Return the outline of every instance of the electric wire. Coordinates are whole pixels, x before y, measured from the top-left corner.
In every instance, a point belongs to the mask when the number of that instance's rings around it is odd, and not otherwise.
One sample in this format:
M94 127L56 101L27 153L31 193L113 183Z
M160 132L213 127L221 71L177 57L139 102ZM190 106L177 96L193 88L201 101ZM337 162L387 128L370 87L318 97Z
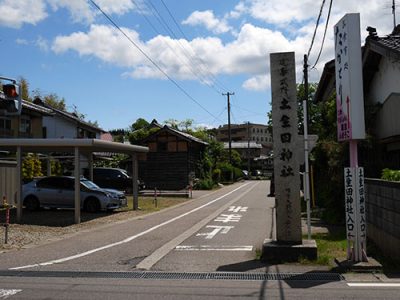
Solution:
M209 86L206 80L200 77L199 76L194 68L190 63L190 58L189 58L185 55L187 59L187 63L179 56L175 55L182 65L185 65L188 69L200 82L205 84ZM133 0L132 1L137 8L139 13L146 21L151 27L155 33L161 35L160 31L158 30L141 9L137 3ZM176 52L176 48L175 50L169 43L166 43L167 47L174 53ZM162 24L158 17L154 15L154 12L153 14L160 23L161 24ZM179 40L177 38L177 40L179 44Z
M192 101L195 103L206 112L210 115L216 119L219 119L202 105L193 97L182 87L167 73L136 43L128 36L122 28L112 20L113 19L101 9L94 0L89 0L106 18L118 31L122 33L123 36L128 39L129 42L138 49L140 53L146 57L167 79L171 82L185 95Z
M309 49L307 55L307 57L309 57L312 50L313 45L315 40L316 35L319 25L320 20L322 13L326 0L323 0L321 6L318 17L316 23L316 24L313 35Z
M153 4L151 0L148 0L148 4L145 0L145 4L153 15L164 29L167 33L174 37L182 50L184 55L187 59L189 63L197 59L187 51L186 47L184 47L181 41L162 16L157 7ZM222 92L216 88L215 84L210 84L209 81L210 81L205 73L207 72L203 67L199 65L195 70L193 66L190 68L192 74L202 82L220 94ZM197 75L196 71L199 73Z
M326 37L327 30L329 23L331 12L333 0L330 0L330 4L329 6L327 18L326 22L325 27L323 38L319 52L317 58L315 62L311 68L312 69L314 69L319 61L321 55L323 50Z
M199 57L196 58L201 62L200 67L202 70L203 71L208 72L211 78L215 83L219 87L223 90L226 91L231 90L227 88L217 79L219 78L216 77L210 72L203 68L203 65L206 65L204 61ZM189 41L188 37L186 35L168 7L163 0L161 0L161 2L172 20L179 31L186 40ZM192 52L194 56L195 54L195 53L193 49L189 43L189 48Z

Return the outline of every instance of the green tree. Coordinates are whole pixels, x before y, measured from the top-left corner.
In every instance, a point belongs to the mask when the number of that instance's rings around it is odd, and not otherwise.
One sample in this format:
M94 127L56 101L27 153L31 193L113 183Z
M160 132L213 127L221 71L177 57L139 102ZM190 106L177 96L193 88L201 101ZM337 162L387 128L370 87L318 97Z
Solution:
M18 79L21 90L21 95L22 99L28 101L32 101L32 100L29 93L29 84L27 80L23 77L22 76Z
M142 118L138 118L130 127L131 131L140 130L138 129L143 129L149 126L151 124L148 121Z

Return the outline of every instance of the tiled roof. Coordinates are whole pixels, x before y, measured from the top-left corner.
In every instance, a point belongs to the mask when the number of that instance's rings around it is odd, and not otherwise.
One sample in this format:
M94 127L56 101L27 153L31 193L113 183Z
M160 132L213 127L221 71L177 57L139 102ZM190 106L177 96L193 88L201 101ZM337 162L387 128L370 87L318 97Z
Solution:
M377 37L375 40L377 43L393 51L396 51L400 53L400 35L388 35L390 36L382 37Z
M37 105L31 102L24 100L22 100L22 107L26 109L28 109L32 111L38 112L45 115L51 115L52 113L53 112L49 109L39 105Z

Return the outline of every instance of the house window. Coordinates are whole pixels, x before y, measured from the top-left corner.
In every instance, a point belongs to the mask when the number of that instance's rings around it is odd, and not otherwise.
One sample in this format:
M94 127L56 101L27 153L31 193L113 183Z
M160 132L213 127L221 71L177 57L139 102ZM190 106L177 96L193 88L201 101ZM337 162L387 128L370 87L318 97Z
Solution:
M21 133L25 133L27 134L31 133L31 121L30 119L25 117L21 117L20 122L20 131Z
M11 119L7 118L0 118L0 130L11 130Z
M158 142L157 150L160 152L167 152L168 148L168 143L166 142Z

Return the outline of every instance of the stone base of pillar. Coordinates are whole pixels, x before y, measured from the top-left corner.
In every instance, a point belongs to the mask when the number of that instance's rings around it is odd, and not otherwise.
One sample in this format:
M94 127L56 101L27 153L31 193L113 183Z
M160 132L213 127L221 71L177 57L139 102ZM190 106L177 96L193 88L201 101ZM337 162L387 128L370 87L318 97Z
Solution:
M315 240L302 240L302 244L290 244L280 243L276 240L266 239L264 242L262 251L261 260L267 262L296 262L301 258L305 258L311 260L317 259L317 245Z

